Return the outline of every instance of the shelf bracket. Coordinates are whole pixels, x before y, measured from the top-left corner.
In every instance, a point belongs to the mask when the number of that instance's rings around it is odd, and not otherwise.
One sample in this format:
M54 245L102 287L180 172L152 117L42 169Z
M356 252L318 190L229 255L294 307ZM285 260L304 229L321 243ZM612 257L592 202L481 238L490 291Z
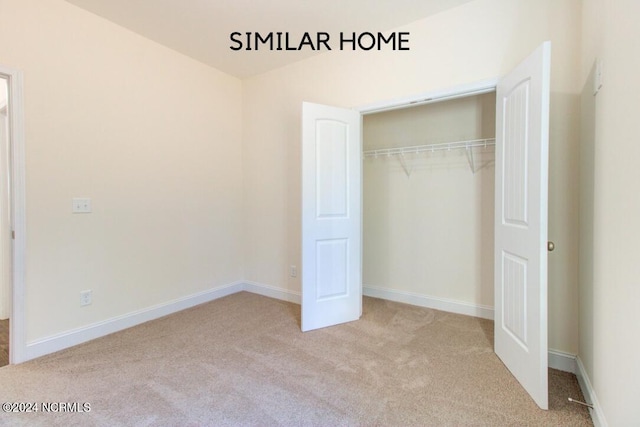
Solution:
M413 167L413 165L410 165L407 160L403 152L399 154L399 159L401 164L408 178L409 177L410 177Z
M467 146L466 149L467 160L468 160L470 168L473 174L475 174L477 170L476 168L475 157L472 148L469 146Z
M495 162L493 160L487 160L482 163L478 164L472 146L467 146L466 151L467 159L471 170L473 174L487 166Z

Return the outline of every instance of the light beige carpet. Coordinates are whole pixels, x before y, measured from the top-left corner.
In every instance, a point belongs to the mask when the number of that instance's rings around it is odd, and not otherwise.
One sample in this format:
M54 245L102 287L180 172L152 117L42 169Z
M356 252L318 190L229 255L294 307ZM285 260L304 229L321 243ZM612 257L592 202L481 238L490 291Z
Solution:
M362 320L308 333L299 332L300 306L243 292L27 363L0 368L0 402L89 402L91 412L0 414L0 425L118 426L279 425L307 426L392 425L591 426L587 409L567 402L567 397L582 398L574 375L550 370L550 411L540 411L492 351L493 322L365 297Z
M7 365L9 362L9 319L5 320L0 320L0 367Z

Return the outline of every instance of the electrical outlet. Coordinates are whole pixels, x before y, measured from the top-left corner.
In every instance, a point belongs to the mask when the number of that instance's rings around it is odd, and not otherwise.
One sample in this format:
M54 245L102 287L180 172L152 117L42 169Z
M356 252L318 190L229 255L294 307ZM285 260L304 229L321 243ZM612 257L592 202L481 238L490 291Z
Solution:
M92 291L90 290L80 291L80 305L83 306L90 305L92 302Z
M291 265L290 268L290 277L295 278L297 277L297 267L295 265Z
M72 201L72 213L90 213L92 212L91 205L91 199L89 198L73 198Z

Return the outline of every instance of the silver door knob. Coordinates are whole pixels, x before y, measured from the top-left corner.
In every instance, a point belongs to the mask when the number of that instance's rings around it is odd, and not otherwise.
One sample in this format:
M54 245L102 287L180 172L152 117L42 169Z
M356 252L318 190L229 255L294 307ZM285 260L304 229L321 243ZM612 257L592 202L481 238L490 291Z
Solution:
M549 252L553 251L555 248L555 246L554 242L550 241L548 241L547 247Z

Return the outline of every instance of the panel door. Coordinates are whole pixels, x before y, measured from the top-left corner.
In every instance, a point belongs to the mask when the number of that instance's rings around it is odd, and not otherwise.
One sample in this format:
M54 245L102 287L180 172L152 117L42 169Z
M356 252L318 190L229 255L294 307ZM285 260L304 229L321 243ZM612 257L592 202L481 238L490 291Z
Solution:
M547 209L548 187L548 146L550 71L550 43L546 42L498 83L497 87L495 232L495 352L541 408L548 409L547 300Z
M357 111L303 102L302 142L302 330L307 331L356 320L360 317L362 304L361 260L361 116Z

